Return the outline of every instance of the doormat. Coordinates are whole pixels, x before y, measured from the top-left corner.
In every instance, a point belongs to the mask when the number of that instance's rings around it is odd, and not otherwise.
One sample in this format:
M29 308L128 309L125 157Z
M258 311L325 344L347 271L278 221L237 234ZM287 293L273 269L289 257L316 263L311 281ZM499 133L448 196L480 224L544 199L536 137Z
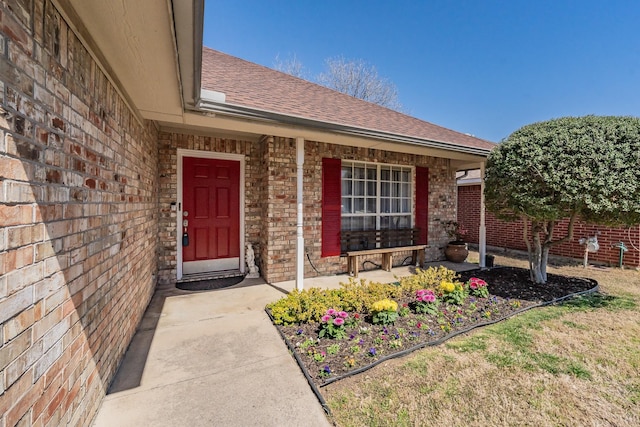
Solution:
M244 278L244 276L234 276L236 277L231 277L212 279L202 280L198 281L177 283L176 288L187 291L198 291L215 290L233 286L241 282Z

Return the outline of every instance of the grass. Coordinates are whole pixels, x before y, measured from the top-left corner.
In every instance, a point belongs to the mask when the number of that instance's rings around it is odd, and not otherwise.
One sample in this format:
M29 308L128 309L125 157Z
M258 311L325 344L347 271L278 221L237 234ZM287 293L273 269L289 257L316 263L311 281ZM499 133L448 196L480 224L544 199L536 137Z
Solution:
M601 294L576 299L561 305L532 310L505 321L454 339L442 346L427 348L398 359L387 362L367 372L324 387L322 391L333 413L333 421L339 426L407 426L430 425L469 426L600 426L640 425L640 272L631 270L584 268L580 266L564 265L550 268L550 273L593 278L599 282ZM526 261L497 256L496 264L526 267Z

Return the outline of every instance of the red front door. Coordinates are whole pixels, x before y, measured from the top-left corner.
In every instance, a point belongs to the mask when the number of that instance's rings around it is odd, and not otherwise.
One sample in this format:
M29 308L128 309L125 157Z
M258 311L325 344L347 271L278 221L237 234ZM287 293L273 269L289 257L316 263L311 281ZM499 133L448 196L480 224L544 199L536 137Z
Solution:
M183 157L183 206L182 219L187 221L180 231L188 233L188 245L183 244L183 273L187 274L234 269L238 269L240 265L240 208L239 203L240 165L237 161Z

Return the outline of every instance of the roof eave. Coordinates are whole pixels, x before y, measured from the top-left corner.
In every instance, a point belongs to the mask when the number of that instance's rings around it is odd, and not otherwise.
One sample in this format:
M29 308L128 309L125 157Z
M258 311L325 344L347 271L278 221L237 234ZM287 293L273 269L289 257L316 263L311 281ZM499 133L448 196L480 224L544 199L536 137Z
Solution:
M487 157L491 150L482 148L465 146L451 143L386 132L311 119L300 116L295 116L223 102L219 102L201 97L193 111L216 113L242 118L265 121L294 126L307 127L349 135L378 139L391 142L408 144L480 156Z

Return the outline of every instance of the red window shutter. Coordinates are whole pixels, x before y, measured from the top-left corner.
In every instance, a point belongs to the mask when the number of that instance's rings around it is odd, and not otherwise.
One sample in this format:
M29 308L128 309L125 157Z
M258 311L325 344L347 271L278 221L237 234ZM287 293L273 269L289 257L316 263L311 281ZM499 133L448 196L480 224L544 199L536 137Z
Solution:
M341 159L322 158L322 251L321 253L322 257L335 256L340 255L341 249L340 239L341 223Z
M416 167L416 212L415 227L420 229L420 237L419 244L427 244L428 240L428 211L429 189L429 169L424 167Z

